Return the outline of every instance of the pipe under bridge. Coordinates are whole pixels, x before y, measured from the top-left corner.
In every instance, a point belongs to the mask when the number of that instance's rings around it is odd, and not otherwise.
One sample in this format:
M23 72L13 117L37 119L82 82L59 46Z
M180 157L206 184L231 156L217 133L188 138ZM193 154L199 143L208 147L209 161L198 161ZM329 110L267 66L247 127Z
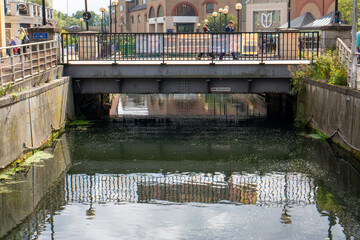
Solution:
M264 32L262 33L203 33L190 34L170 33L123 33L119 34L91 33L63 34L61 38L61 58L65 73L73 79L75 93L131 93L144 94L167 93L289 93L291 86L291 68L309 63L320 54L319 41L319 32Z

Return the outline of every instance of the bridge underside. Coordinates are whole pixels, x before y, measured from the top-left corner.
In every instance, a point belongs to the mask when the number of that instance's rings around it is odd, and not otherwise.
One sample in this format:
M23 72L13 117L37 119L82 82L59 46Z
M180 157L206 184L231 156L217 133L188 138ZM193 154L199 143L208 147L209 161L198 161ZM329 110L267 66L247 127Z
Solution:
M198 64L195 61L194 64L168 64L164 65L158 64L119 64L115 65L103 64L79 64L65 65L64 71L66 76L71 76L74 86L74 92L82 94L101 93L133 93L142 94L165 93L289 93L290 89L290 76L289 65L298 65L301 63L291 64L239 64L231 64L227 63L211 65L212 64Z

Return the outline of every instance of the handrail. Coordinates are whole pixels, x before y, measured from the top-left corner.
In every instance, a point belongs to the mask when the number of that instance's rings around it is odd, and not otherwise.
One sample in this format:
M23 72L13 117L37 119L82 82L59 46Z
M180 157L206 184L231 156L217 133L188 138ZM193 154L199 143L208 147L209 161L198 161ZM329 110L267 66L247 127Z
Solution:
M41 44L56 43L59 41L57 40L50 40L48 41L40 42L36 43L22 44L10 46L2 47L0 47L0 50L5 50L14 48L19 47L17 48L23 47L27 47L39 45ZM1 58L1 54L0 56Z
M235 60L246 61L259 61L262 65L265 61L298 60L304 60L311 61L315 58L320 55L320 36L319 32L242 32L240 33L235 32L231 33L65 33L61 35L61 59L63 64L70 64L81 61L89 62L102 61L110 62L117 64L121 62L134 61L156 61L162 64L172 61L206 61L212 63L219 61L231 61Z
M59 40L51 40L49 41L41 42L18 45L3 47L0 48L0 74L1 86L8 85L21 81L26 78L33 76L34 74L38 74L44 71L51 69L59 64ZM5 56L1 56L1 54L6 54Z

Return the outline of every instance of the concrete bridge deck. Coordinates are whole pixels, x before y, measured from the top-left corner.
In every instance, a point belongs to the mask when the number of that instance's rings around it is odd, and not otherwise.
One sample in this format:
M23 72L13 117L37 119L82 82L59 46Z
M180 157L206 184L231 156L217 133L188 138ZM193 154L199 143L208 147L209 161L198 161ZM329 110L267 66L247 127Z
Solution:
M164 65L162 61L122 61L115 64L111 61L82 61L70 62L64 66L64 72L66 76L71 76L74 81L75 87L74 86L75 93L141 93L145 94L160 93L264 93L268 92L275 93L288 93L290 90L290 83L291 75L289 68L311 63L308 61L303 61L299 60L291 61L237 61L232 61L189 61L166 61Z

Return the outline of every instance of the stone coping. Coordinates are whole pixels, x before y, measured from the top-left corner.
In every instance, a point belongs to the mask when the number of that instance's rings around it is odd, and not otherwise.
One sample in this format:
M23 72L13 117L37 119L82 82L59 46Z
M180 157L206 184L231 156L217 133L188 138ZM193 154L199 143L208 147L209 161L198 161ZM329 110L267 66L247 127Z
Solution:
M18 92L16 93L16 97L12 96L12 94L11 93L3 97L0 97L0 108L1 108L14 104L41 94L45 92L50 90L67 83L70 81L70 77L63 77L60 79L53 80L40 86L32 88L23 92Z
M354 97L360 99L360 91L354 89L348 88L350 87L332 85L330 84L315 80L306 80L305 83L316 86L333 91L346 95Z

